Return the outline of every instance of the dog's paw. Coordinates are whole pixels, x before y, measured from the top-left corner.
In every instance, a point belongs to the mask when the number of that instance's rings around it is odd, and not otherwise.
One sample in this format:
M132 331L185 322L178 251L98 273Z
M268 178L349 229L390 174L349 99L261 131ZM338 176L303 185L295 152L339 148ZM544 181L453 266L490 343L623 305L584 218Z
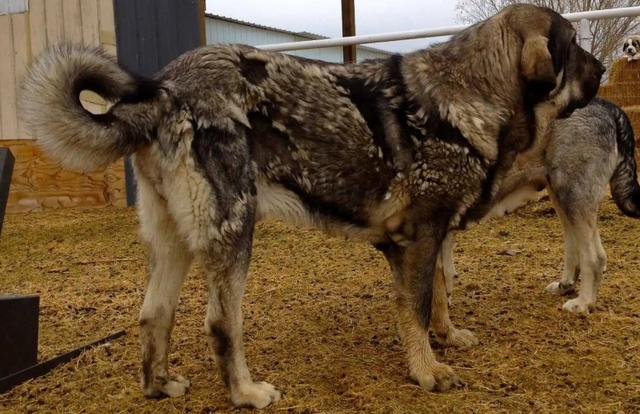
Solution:
M169 397L178 397L184 395L190 386L190 381L179 375L174 375L176 376L172 376L172 379L168 381L164 386L163 392Z
M578 313L589 314L589 311L593 308L593 304L589 304L588 302L584 300L579 297L569 300L563 305L563 309L570 312L574 313Z
M455 373L452 368L445 364L437 363L432 369L430 373L426 372L420 375L411 372L411 378L418 383L423 390L428 391L436 390L441 392L446 391L454 387L462 386L462 382L458 376Z
M439 341L443 346L460 348L462 349L474 346L479 344L478 340L472 332L466 329L461 329L451 328L446 337Z
M549 284L545 289L545 291L551 294L562 296L572 293L575 289L575 285L571 284L571 285L564 284L560 282L556 281Z
M273 385L266 382L249 382L251 383L239 385L236 389L232 391L231 399L235 407L252 407L258 409L266 408L268 405L277 403L281 397L281 393Z
M146 388L143 392L145 396L149 398L176 397L182 396L186 393L190 386L190 381L179 375L172 375L169 380L168 380L162 384L157 384L154 386Z

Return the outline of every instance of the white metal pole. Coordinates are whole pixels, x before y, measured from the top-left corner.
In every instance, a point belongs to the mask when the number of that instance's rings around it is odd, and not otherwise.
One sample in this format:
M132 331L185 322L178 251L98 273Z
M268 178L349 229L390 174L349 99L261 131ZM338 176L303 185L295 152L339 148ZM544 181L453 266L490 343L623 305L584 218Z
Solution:
M259 49L270 51L281 51L300 50L317 48L358 44L375 43L390 41L443 36L452 35L461 31L467 27L466 25L459 25L455 26L450 26L432 29L423 29L408 31L378 34L372 35L363 35L347 37L283 43L257 46Z
M450 26L432 29L426 29L370 35L364 35L341 38L316 40L265 45L258 46L260 49L272 51L285 51L309 49L327 47L384 42L420 38L452 35L461 31L469 26L459 25L457 26ZM597 10L564 14L563 17L573 22L578 22L584 19L591 20L611 18L640 16L640 6L613 9Z
M593 36L590 29L590 21L586 18L580 20L579 25L579 43L582 48L589 52L593 51L592 50Z

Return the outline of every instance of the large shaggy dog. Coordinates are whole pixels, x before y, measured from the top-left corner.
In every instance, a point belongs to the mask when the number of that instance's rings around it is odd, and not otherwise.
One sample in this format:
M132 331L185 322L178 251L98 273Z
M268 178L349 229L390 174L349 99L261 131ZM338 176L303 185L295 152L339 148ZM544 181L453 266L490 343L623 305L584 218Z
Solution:
M395 278L400 332L408 357L411 376L426 390L447 389L459 381L451 368L436 361L428 342L434 269L441 243L448 229L462 225L469 218L481 215L517 153L545 135L548 122L585 104L596 94L604 66L576 45L573 26L552 10L516 5L434 47L401 56L354 65L328 65L244 46L210 46L188 52L166 66L153 80L143 80L122 69L102 51L71 47L55 48L36 63L23 86L22 112L46 151L69 168L99 169L125 155L133 155L137 178L141 232L151 249L151 271L139 321L143 356L142 388L147 396L182 395L190 383L168 371L167 352L179 290L193 257L201 258L210 290L205 329L234 405L264 407L280 399L280 393L270 384L252 380L243 351L241 302L251 253L254 222L265 217L278 217L373 243L386 255ZM90 114L81 107L78 94L88 88L115 102L106 114Z
M534 197L539 190L546 188L564 229L565 245L564 269L560 280L550 283L546 289L550 293L563 295L573 292L579 275L581 280L578 297L566 301L563 307L567 311L587 313L595 305L597 293L606 265L606 255L601 243L597 222L599 206L609 184L613 199L624 214L633 217L640 217L640 186L637 180L635 153L635 140L631 124L626 114L617 105L598 98L583 108L577 110L568 118L555 121L552 126L547 147L541 157L536 159L523 154L517 158L511 171L505 178L495 199L495 204L489 215L500 216L521 206L525 201ZM443 268L447 283L447 291L451 293L455 271L452 259L453 237L450 233L443 244Z

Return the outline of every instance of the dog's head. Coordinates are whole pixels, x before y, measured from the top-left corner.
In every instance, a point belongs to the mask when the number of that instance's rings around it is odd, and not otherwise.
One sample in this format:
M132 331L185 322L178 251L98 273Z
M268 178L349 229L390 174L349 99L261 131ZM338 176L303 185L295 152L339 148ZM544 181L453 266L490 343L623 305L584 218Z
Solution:
M592 55L580 47L576 41L576 32L571 23L552 10L528 5L517 5L506 8L503 12L505 21L512 31L518 34L520 42L520 71L524 84L527 103L535 106L542 103L548 103L549 117L560 116L567 116L575 109L586 105L597 93L605 67Z
M635 60L640 58L640 36L631 36L624 41L622 49L624 54L626 55L629 60Z
M514 5L506 8L498 14L455 35L450 40L423 51L418 51L406 57L404 73L409 91L424 104L435 101L439 116L453 125L487 159L496 160L499 155L500 136L510 135L513 146L520 150L530 145L532 141L542 134L547 124L561 115L567 115L574 109L584 105L596 95L604 68L600 62L577 45L575 30L569 22L550 9L527 5Z

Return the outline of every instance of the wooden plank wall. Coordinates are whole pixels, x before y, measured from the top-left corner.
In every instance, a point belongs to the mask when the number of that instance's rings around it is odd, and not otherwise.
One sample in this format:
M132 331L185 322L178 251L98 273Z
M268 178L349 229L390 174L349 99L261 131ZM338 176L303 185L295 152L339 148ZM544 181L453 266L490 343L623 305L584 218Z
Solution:
M124 165L120 161L102 172L87 174L65 171L57 164L49 160L39 151L32 138L28 136L19 118L16 103L20 82L30 63L46 48L62 42L77 43L94 46L100 45L116 55L115 30L112 0L30 0L28 13L0 15L0 146L10 148L15 157L16 161L7 210L11 212L34 211L45 209L75 206L98 206L109 205L124 206ZM96 99L88 98L87 107L99 108L104 104Z

